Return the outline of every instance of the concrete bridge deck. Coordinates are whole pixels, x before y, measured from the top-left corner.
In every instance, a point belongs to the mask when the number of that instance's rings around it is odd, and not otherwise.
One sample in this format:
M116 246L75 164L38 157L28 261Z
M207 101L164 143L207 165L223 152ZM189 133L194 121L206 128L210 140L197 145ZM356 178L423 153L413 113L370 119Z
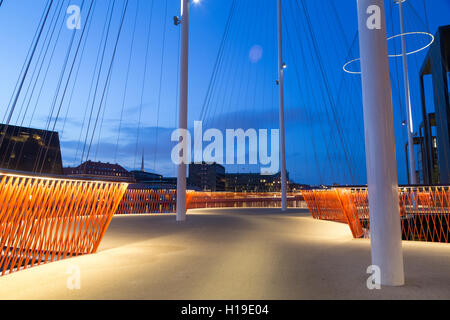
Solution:
M352 238L347 225L330 222L313 220L305 210L291 210L284 215L275 209L204 209L191 211L187 223L177 224L173 215L139 216L115 216L97 254L78 257L37 267L0 278L0 299L7 299L450 299L450 244L440 244L404 242L406 286L369 291L366 286L366 269L370 264L370 244L368 240L356 240ZM73 265L81 270L81 290L71 290L67 288L68 270Z

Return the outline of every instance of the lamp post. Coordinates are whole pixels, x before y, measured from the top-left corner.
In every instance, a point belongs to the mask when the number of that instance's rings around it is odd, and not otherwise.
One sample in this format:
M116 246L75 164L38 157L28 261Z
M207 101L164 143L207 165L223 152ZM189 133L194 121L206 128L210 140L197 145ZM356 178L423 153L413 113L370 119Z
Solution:
M287 185L286 162L285 135L285 126L284 103L284 70L286 66L283 61L282 38L282 4L281 0L278 0L278 71L279 79L278 83L279 87L279 111L280 133L280 148L281 184L282 211L287 211Z
M397 172L391 86L386 35L386 26L384 0L357 0L358 10L358 22L361 59L363 102L367 173L369 200L372 264L378 267L381 273L380 285L400 286L404 284L404 270L403 261Z

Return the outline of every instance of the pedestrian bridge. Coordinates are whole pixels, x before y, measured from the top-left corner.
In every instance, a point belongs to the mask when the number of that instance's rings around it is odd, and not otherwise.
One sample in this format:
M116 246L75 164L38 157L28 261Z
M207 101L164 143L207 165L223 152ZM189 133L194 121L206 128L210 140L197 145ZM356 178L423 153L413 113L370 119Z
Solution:
M416 242L403 242L406 271L406 286L393 288L385 287L380 290L367 290L366 281L369 275L364 272L371 263L369 239L354 239L345 224L313 219L306 209L289 209L285 215L277 209L244 208L222 209L190 209L187 221L181 224L176 222L173 214L141 215L123 215L114 217L96 254L79 256L29 269L0 278L0 299L346 299L418 299L427 298L450 299L450 248L447 244ZM69 290L67 284L75 270L79 270L80 290Z
M172 223L173 217L170 213L175 211L176 193L172 191L128 188L128 184L100 181L89 181L21 175L16 173L5 172L0 175L0 269L0 275L7 275L13 272L69 258L97 252L105 235L114 231L106 232L115 214L117 218L113 221L125 221L124 232L134 233L131 222L135 223L138 231L141 225L169 221L176 232L175 224L183 231L183 224ZM202 214L192 216L187 225L193 227L214 229L213 223L219 224L215 232L234 232L225 228L228 223L232 226L239 221L244 225L249 222L266 228L255 231L261 238L273 228L270 223L260 225L258 221L272 221L273 225L295 218L295 213L300 222L295 228L289 227L285 230L293 235L304 233L306 228L311 239L329 241L330 237L340 242L341 237L357 239L368 238L370 231L367 190L363 188L336 188L323 190L304 190L289 194L288 204L294 211L287 215L275 208L281 205L280 195L276 193L221 193L187 192L187 204L191 211ZM437 187L408 187L400 188L399 204L401 209L402 237L417 246L418 242L449 243L450 187ZM157 231L160 237L165 237L162 228ZM212 240L207 233L204 239L206 243ZM430 243L425 243L421 245L433 247ZM317 220L331 221L325 224ZM150 240L143 235L142 241ZM339 229L339 238L334 234ZM449 244L442 244L443 248L447 248Z

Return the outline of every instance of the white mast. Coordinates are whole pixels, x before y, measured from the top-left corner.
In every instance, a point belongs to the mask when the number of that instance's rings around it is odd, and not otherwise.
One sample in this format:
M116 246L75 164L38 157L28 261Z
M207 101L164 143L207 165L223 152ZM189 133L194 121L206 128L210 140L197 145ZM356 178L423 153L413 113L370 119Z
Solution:
M403 261L397 172L392 99L387 42L384 0L357 0L358 8L358 22L361 59L363 102L365 135L366 147L366 160L369 200L371 243L372 265L378 267L381 273L380 285L387 285L398 286L404 284L404 270Z
M285 137L285 127L284 104L284 81L283 76L285 65L283 62L282 39L282 5L281 0L278 0L278 62L279 84L279 105L280 139L280 143L281 181L282 208L282 212L287 210L287 185L286 162Z
M403 67L404 79L405 101L407 112L408 145L409 179L410 184L415 185L417 184L417 179L415 162L414 143L413 131L414 131L412 115L411 103L410 90L409 78L407 56L406 45L404 27L403 8L402 3L407 0L395 0L393 1L399 4L400 26L401 30Z
M181 29L182 27L181 36L180 71L180 90L179 113L179 129L187 130L187 116L188 94L188 64L189 42L189 0L181 0ZM178 165L177 180L177 212L176 221L186 221L186 163L182 163ZM183 140L184 147L182 152L186 152L187 148L186 136Z

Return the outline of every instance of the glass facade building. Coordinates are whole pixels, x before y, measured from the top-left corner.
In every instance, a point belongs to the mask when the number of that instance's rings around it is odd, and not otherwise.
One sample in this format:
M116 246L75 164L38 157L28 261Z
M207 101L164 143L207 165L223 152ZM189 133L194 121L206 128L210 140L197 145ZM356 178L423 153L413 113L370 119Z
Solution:
M62 162L59 137L58 132L49 131L24 127L0 124L1 143L0 148L0 168L4 169L27 172L60 175L63 173L62 166Z

